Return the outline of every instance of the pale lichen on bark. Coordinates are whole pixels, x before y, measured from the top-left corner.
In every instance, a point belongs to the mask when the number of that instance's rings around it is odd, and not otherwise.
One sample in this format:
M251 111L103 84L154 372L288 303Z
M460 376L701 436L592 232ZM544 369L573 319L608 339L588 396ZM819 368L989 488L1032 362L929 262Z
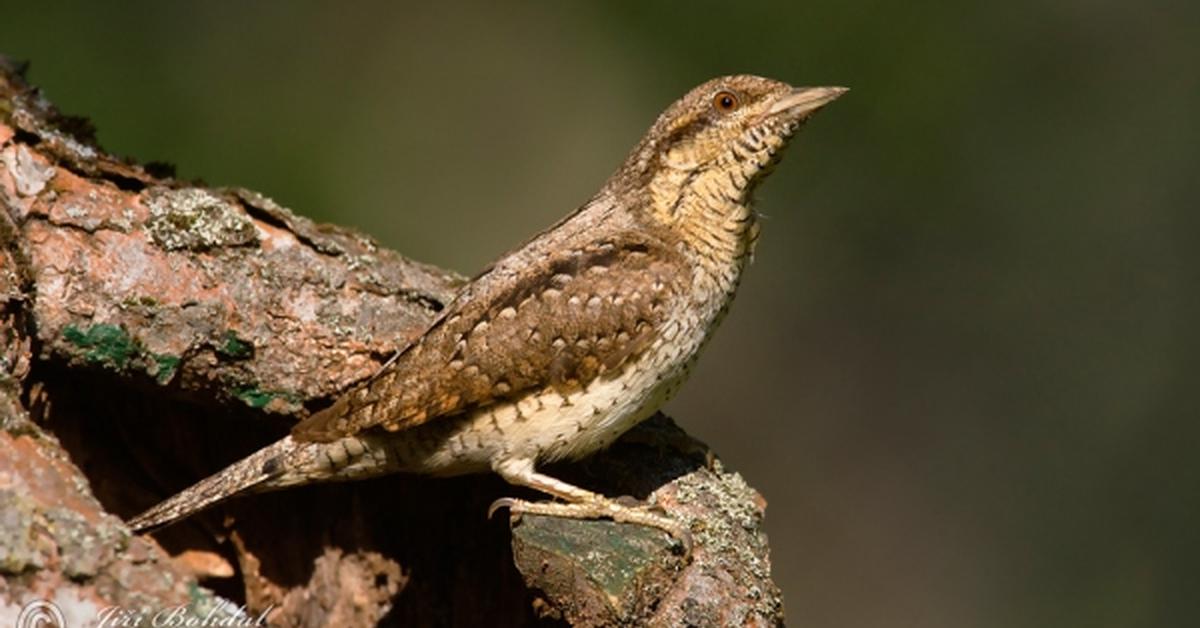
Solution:
M164 188L151 188L145 196L150 215L146 228L156 244L169 251L178 249L201 250L223 247L254 245L258 243L258 234L251 219L236 205L205 189L193 188L176 189Z

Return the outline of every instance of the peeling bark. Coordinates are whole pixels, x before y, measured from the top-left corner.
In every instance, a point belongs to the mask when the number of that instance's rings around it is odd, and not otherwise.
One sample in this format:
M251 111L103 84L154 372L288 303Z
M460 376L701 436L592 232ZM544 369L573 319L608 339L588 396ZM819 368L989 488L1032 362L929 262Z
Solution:
M166 609L201 617L237 609L281 625L525 625L538 621L598 625L770 625L782 623L782 604L770 576L761 497L663 416L646 422L601 455L553 473L608 494L652 498L668 513L690 523L697 542L691 557L677 555L661 532L608 522L574 522L531 517L513 522L484 519L488 503L515 490L490 476L438 480L401 476L342 485L317 486L241 499L150 536L132 536L121 520L279 437L294 423L370 374L421 330L462 284L463 278L378 247L370 238L341 227L315 224L248 190L208 188L173 179L167 167L117 160L95 145L87 122L60 114L0 58L0 452L0 619L14 619L27 602L50 599L71 625L85 625L110 607L144 621Z

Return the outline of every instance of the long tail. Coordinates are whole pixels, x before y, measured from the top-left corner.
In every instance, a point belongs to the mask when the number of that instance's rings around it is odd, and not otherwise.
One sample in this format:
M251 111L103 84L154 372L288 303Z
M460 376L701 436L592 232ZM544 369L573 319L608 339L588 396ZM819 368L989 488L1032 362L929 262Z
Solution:
M245 458L206 478L135 517L128 522L131 529L138 532L172 523L234 496L249 492L255 489L274 488L263 485L284 471L284 462L299 446L288 436L275 443L257 451Z

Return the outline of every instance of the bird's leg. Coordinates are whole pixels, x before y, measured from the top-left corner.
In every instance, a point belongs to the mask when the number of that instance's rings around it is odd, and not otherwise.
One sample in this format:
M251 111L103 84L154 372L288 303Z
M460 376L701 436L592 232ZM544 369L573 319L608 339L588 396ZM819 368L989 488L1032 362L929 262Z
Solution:
M510 484L531 488L561 499L567 503L553 502L533 502L512 498L501 498L492 503L488 511L489 518L499 508L508 508L513 517L529 514L564 518L589 520L608 518L621 523L629 523L656 528L664 531L683 546L685 554L690 553L692 543L690 532L676 520L654 511L645 505L632 506L600 494L589 491L535 471L532 460L508 460L495 465L495 471Z

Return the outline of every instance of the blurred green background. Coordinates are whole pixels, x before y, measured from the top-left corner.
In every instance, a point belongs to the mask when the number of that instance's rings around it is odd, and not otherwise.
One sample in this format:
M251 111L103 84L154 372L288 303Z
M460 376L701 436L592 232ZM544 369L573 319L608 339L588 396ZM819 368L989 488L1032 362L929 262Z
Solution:
M809 125L760 195L765 233L735 309L669 412L766 494L775 574L784 591L791 624L804 626L1184 626L1200 619L1196 373L1200 220L1200 6L1197 2L1017 1L998 3L540 3L500 5L283 3L9 3L0 16L0 51L33 61L30 76L63 110L92 118L105 148L140 159L173 161L182 177L257 189L312 218L356 226L412 257L470 273L590 197L662 108L692 86L719 74L750 71L800 84L846 84L854 89Z

